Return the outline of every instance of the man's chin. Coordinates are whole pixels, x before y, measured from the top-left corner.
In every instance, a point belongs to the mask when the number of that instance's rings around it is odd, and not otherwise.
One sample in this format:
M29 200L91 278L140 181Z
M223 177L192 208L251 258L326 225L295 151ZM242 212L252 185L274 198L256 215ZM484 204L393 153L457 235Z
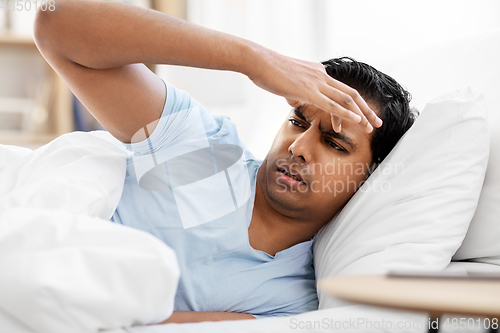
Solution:
M298 188L289 187L285 187L274 184L274 186L268 186L268 195L275 205L277 205L288 211L298 211L303 210L307 205L307 201L308 193L303 191L301 192L296 189Z

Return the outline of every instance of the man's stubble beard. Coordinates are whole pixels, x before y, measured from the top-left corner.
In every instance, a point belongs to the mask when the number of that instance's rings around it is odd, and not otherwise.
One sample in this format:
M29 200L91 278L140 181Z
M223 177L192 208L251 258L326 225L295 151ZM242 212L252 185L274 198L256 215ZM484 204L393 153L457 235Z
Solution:
M271 176L276 171L274 168L268 169L267 156L258 171L257 178L257 183L259 184L263 199L267 201L268 205L272 207L276 211L282 215L291 218L301 220L308 220L312 216L308 213L309 207L305 207L291 197L289 191L291 190L284 185L281 185L275 183L278 179Z

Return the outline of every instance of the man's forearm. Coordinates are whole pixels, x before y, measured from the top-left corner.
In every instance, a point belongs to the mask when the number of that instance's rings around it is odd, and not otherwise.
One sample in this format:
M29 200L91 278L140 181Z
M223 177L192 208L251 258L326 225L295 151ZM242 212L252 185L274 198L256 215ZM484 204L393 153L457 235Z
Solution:
M213 69L230 70L247 74L252 62L248 59L251 54L265 50L254 43L240 38L194 25L163 13L129 5L99 1L77 0L58 0L56 11L39 11L36 19L35 34L37 43L50 43L50 49L72 61L86 67L98 69L114 68L133 63L147 63L179 65Z
M214 321L237 320L255 319L255 317L249 314L245 313L221 312L208 312L186 311L174 311L172 315L166 320L161 324L170 323L186 323L191 322Z
M368 131L372 130L371 124L378 127L382 124L357 91L327 75L322 64L304 61L284 56L244 39L201 27L156 11L123 4L89 0L58 0L55 11L38 11L34 30L36 43L45 58L73 89L86 99L88 104L94 107L94 113L99 113L99 109L108 108L101 113L101 119L126 140L136 127L121 124L112 106L106 104L105 98L94 97L95 93L84 96L90 91L86 82L97 80L91 71L77 70L75 64L92 69L123 69L109 73L108 78L113 78L112 87L118 87L117 82L131 80L142 85L150 83L150 88L161 86L143 71L124 67L131 64L140 63L166 64L235 71L246 75L258 86L270 92L286 98L293 107L303 103L314 105L332 114L332 127L342 119L361 124ZM128 116L134 116L135 111L129 108ZM146 121L156 118L155 114L146 117ZM158 108L144 100L148 107ZM86 78L78 78L83 71Z

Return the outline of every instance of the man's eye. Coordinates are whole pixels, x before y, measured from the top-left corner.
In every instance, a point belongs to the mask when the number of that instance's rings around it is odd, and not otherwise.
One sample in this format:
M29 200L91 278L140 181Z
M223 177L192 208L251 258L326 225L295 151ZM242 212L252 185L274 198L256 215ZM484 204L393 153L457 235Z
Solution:
M334 142L332 141L326 140L326 143L331 146L331 147L340 151L346 152L346 150L345 149Z
M303 127L301 123L294 119L289 119L289 120L294 126Z

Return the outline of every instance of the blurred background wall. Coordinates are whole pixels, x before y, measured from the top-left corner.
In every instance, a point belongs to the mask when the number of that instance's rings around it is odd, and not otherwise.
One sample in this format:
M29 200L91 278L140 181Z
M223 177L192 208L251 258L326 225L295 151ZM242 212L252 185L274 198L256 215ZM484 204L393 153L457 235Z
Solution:
M405 0L223 0L128 0L135 4L150 7L167 12L201 25L250 39L272 49L290 56L315 61L346 55L368 63L383 70L394 56L401 52L409 52L451 38L500 27L500 0ZM264 157L289 109L284 99L260 90L241 74L168 66L155 66L157 74L190 93L208 108L210 112L229 115L237 125L240 135L248 148L259 158ZM0 143L24 143L21 139L6 140L7 136L2 135L2 101L12 97L28 100L38 100L35 104L46 103L38 109L38 116L31 115L34 119L47 120L45 126L25 126L24 131L34 130L56 135L75 127L75 112L77 108L72 100L60 96L67 94L57 81L44 91L41 77L50 76L50 71L43 63L32 46L5 42L8 37L2 37L0 43ZM17 26L16 35L23 35L26 41L30 38L29 15L25 15L25 20L14 24L10 22L11 28ZM5 31L5 16L0 10L0 36L8 36ZM436 61L447 61L436 55ZM54 103L60 107L54 113ZM41 141L51 138L46 135Z

